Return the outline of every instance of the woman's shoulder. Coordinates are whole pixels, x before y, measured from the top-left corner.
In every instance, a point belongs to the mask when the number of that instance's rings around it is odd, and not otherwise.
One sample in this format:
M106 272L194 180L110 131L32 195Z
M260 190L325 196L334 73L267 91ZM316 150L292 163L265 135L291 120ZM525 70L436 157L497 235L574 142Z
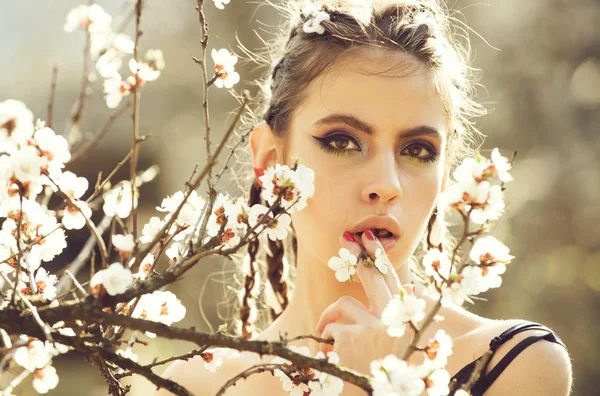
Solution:
M186 361L182 360L174 362L167 368L162 376L181 385L194 394L215 395L229 380L248 369L259 364L267 363L270 359L266 356L262 358L252 352L243 352L236 356L225 358L221 366L213 372L207 369L204 361L200 356L196 356ZM266 393L275 395L276 389L282 389L278 379L269 373L253 374L245 379L239 379L234 386L230 387L224 394L226 396L264 394L266 389L274 388L272 392ZM154 396L164 396L173 394L161 388Z
M571 378L571 367L569 355L564 345L556 333L549 327L539 322L521 319L493 320L482 328L478 335L484 353L494 346L495 350L486 368L486 376L492 375L495 379L485 395L500 395L510 389L514 389L514 384L518 383L524 386L531 386L532 381L543 381L552 394L561 394L564 389L570 388ZM536 387L532 394L539 394Z

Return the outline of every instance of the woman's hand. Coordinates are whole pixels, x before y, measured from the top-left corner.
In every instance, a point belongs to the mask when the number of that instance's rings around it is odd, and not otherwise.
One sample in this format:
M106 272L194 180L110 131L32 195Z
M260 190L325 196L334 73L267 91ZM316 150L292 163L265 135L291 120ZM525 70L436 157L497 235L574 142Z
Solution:
M402 285L386 254L387 273L383 274L373 265L365 266L361 254L363 248L370 257L375 258L377 248L385 255L384 249L371 230L366 230L361 237L347 232L340 239L341 245L358 258L357 272L369 300L370 306L368 310L361 302L349 296L343 296L324 310L318 323L316 331L323 338L334 338L334 345L320 344L320 350L326 353L332 350L339 354L341 363L346 367L364 374L370 374L370 361L382 358L389 354L397 354L403 351L412 339L414 332L409 328L403 337L390 337L380 318L384 309L394 295L399 295L402 287L410 294L414 293L414 285ZM337 322L343 320L351 324Z

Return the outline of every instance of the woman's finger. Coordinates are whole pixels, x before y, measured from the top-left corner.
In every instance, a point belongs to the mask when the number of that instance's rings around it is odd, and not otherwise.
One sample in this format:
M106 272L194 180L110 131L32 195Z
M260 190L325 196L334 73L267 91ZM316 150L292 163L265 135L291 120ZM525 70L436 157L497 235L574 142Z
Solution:
M380 272L386 283L390 291L394 295L399 294L402 287L402 285L394 268L390 261L388 256L380 242L370 229L371 233L365 231L362 236L361 241L365 249L375 261L378 252L380 258L378 262L379 264L384 266L385 270L382 271L373 266L376 271Z
M340 239L341 246L348 250L359 259L358 265L356 270L370 303L370 312L379 317L385 307L392 298L392 294L383 276L376 268L370 266L368 267L364 265L364 260L360 258L364 248L361 243L359 236L351 233L345 233ZM349 241L353 238L353 242Z
M319 350L323 352L326 355L329 351L334 351L336 346L335 342L338 341L339 342L342 332L348 332L353 330L357 328L357 325L352 325L332 322L328 324L324 327L320 337L326 339L332 338L334 341L333 345L329 344L325 344L321 343L319 346Z
M366 326L374 323L375 319L368 311L364 305L352 297L348 296L343 296L326 308L322 313L316 328L316 333L318 334L322 333L325 326L333 322L344 319L352 323Z

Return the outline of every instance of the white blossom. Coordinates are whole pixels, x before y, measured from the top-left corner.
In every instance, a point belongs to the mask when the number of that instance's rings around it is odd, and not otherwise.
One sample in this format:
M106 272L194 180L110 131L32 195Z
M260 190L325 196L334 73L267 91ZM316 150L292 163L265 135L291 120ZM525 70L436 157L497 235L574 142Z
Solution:
M480 156L475 158L469 157L464 159L461 164L457 167L453 173L453 177L459 184L468 185L482 181L486 179L484 173L490 165L490 161Z
M64 164L70 160L71 156L67 140L63 137L56 134L52 129L45 127L38 130L34 133L34 139L42 153L49 159L49 165L59 169L64 167Z
M125 349L124 350L120 349L116 351L116 355L117 354L122 357L129 359L135 362L138 362L139 358L133 351L132 348L129 347Z
M357 257L352 254L349 250L345 248L341 248L338 253L339 257L335 256L329 259L328 263L328 267L335 272L336 279L340 282L344 282L350 279L351 281L353 276L356 272L357 261Z
M42 169L47 165L48 161L46 157L42 157L38 155L38 150L32 146L23 146L13 152L10 157L10 161L11 171L8 171L23 184L32 182L40 184L41 188L41 179Z
M424 310L426 304L425 300L417 298L414 294L401 293L390 300L384 309L381 316L381 321L387 328L388 335L392 337L402 337L405 332L405 324L411 322L415 325L425 318L425 314Z
M503 193L501 187L498 185L491 185L487 182L482 182L477 185L478 192L484 199L478 200L480 204L475 206L470 215L471 220L476 224L482 224L487 221L499 219L503 213L505 205Z
M318 10L320 11L313 12L310 16L308 20L303 24L303 31L308 34L312 33L316 33L321 35L325 33L325 28L320 24L325 21L330 21L330 16L326 11Z
M426 275L433 276L435 281L440 282L442 278L448 279L450 274L451 264L447 254L442 252L438 248L434 248L427 251L422 260L423 267Z
M115 262L108 266L108 268L99 271L93 276L97 277L96 282L99 280L106 290L107 293L112 296L124 293L127 289L134 279L132 273L128 268L124 268L121 263Z
M43 394L48 393L48 391L54 389L58 385L59 379L56 370L53 366L50 365L37 370L36 369L33 375L34 377L32 384L34 388L38 393Z
M161 221L159 217L153 216L146 225L145 224L142 230L142 235L139 239L141 243L150 243L155 237L165 224Z
M104 81L103 85L104 89L105 99L108 108L113 109L118 107L121 102L123 98L131 93L132 87L130 83L121 79L120 73L113 73Z
M427 381L427 396L444 396L448 395L450 391L448 386L451 378L447 370L443 368L438 368L432 373L428 376Z
M146 279L149 276L153 263L154 265L155 257L153 254L149 253L144 258L140 264L139 268L137 273L133 275L135 279L136 278L142 280ZM135 259L133 258L132 258L130 266L132 266L131 265Z
M225 360L237 358L241 355L239 351L233 349L225 348L211 348L206 350L204 354L203 353L204 366L207 370L211 372L215 372L222 367Z
M425 389L425 383L421 378L420 367L410 366L404 361L393 355L387 355L384 359L371 361L371 372L373 376L370 381L373 391L373 396L420 396Z
M133 317L142 318L148 320L162 323L166 325L170 325L183 319L186 313L186 308L181 303L179 299L172 292L166 291L154 291L153 293L143 295L140 300L133 313Z
M58 353L52 345L52 344L35 339L25 346L16 349L13 359L19 365L23 367L30 372L32 372L36 369L42 368L49 363L53 356L57 355ZM19 338L21 342L25 342L29 340L29 337L25 335L21 335Z
M122 54L114 48L108 48L98 59L96 62L96 69L100 75L104 78L110 78L116 74L118 74L120 69L122 66Z
M79 177L70 171L62 172L57 184L60 190L74 199L80 199L87 190L89 185L88 180L84 177Z
M132 186L130 181L126 180L121 182L121 183L104 194L104 200L103 211L108 216L117 216L124 219L130 215L132 208ZM136 187L134 204L137 208L138 198L138 192Z
M148 49L144 57L144 58L151 69L161 72L164 69L165 65L163 54L161 50L157 49Z
M230 0L213 0L216 7L220 9L224 9L224 4L229 4Z
M376 254L376 258L374 262L375 267L383 274L387 274L388 273L388 269L391 265L391 264L385 250L381 249L382 248L377 248L375 254Z
M460 275L461 275L460 285L464 290L465 293L469 295L476 295L481 293L484 284L482 267L478 266L465 266L462 270Z
M311 390L310 396L334 396L341 395L344 385L344 381L341 379L323 372L318 372L316 377L319 381L311 381L307 384ZM327 352L327 361L332 364L338 365L340 361L339 355L333 351ZM314 357L318 359L324 359L325 355L321 352L318 352Z
M233 55L226 49L218 49L220 50L213 49L211 52L212 59L215 64L215 74L217 78L214 83L219 88L230 88L240 81L240 75L236 72L234 67L238 60L237 56Z
M92 211L87 202L78 200L74 201L75 205L70 204L65 208L62 220L62 224L66 227L64 228L71 230L76 229L80 229L84 227L86 223L86 218L90 219L92 215Z
M491 155L491 159L494 169L496 177L501 181L505 183L513 180L512 176L509 172L511 168L511 165L507 158L502 156L499 151L498 148L494 148Z
M194 226L200 216L205 205L204 199L198 195L197 191L192 191L186 202L181 209L177 218L177 224L181 226ZM166 212L170 215L174 214L177 209L185 197L185 195L182 191L178 191L174 194L162 200L161 206L156 208L159 211Z
M145 62L141 61L136 61L135 59L131 58L129 62L129 68L133 74L136 74L139 81L136 85L140 85L147 81L154 81L160 76L161 70L155 70L152 66Z
M10 153L14 151L18 145L23 144L32 136L34 131L33 122L33 115L23 102L11 99L0 102L0 152L6 152Z
M110 25L112 21L112 17L104 11L100 5L95 4L91 5L80 5L70 11L67 15L67 19L63 29L67 32L71 32L77 29L89 30L93 34L102 34L110 30Z
M431 338L425 348L426 360L426 366L434 368L442 368L447 365L447 360L449 356L453 354L453 349L452 351L453 344L452 340L443 329L439 329L432 339Z
M287 236L289 227L291 223L291 217L287 214L283 213L274 218L272 214L267 215L268 208L266 206L259 204L255 204L250 208L249 221L251 227L256 226L265 215L267 218L256 230L256 232L260 232L266 228L266 233L271 240L284 240Z
M119 234L112 235L112 242L116 249L124 253L132 252L135 246L135 242L134 238L132 234L123 235Z
M38 291L42 296L48 300L52 300L56 298L57 289L55 286L58 281L57 276L53 274L48 273L44 268L39 268L36 273L35 277L35 281Z
M308 199L314 195L314 171L302 164L298 164L295 171L286 165L276 164L275 167L269 167L259 179L264 187L261 196L272 206L276 200L279 194L282 194L281 206L290 213L292 213L297 210L301 210L306 207Z
M471 394L465 390L459 389L454 394L454 396L471 396Z
M514 257L509 254L509 248L492 236L486 236L476 240L470 253L470 258L476 263L482 265L492 265L496 263L501 263L505 264L510 262Z

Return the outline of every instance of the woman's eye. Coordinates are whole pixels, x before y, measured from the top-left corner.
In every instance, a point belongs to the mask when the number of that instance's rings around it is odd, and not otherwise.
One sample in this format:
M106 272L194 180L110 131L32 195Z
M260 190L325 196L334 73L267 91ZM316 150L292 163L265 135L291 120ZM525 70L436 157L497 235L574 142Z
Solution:
M421 161L430 162L435 161L437 154L434 149L425 146L421 144L411 144L402 150L401 154L406 155L412 158L417 159Z
M320 142L319 143L322 149L328 152L338 155L347 154L351 154L357 152L361 150L360 146L354 138L349 136L343 135L337 135L333 136L318 137L314 136L313 137Z
M356 144L350 138L346 137L334 137L334 138L328 141L329 146L335 149L343 150L348 151L353 151L356 149L352 147L352 145L356 146Z

